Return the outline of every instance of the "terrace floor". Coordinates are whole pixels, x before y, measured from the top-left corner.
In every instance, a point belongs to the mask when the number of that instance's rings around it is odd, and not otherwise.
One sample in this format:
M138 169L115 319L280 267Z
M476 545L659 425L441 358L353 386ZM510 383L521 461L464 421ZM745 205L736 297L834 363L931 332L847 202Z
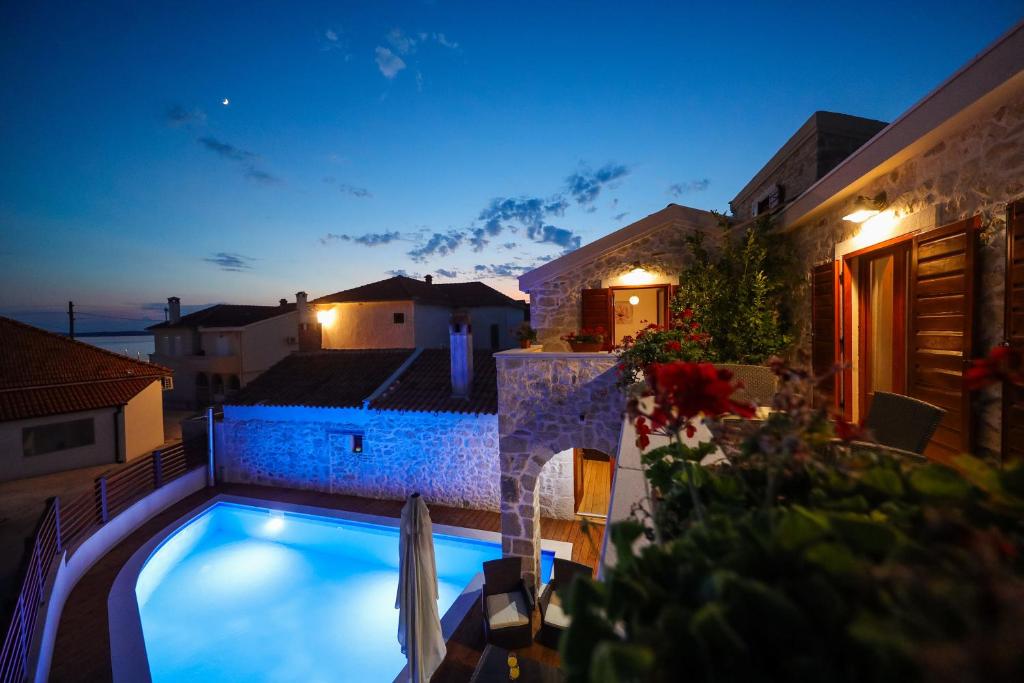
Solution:
M379 500L306 491L243 485L221 485L213 489L205 489L184 499L148 521L109 552L81 579L66 601L58 629L49 681L110 681L112 677L107 609L107 599L113 583L123 564L150 538L178 518L218 493L223 493L398 518L403 501ZM448 655L432 679L434 683L463 683L468 681L484 648L482 614L477 601L448 643ZM589 530L576 521L542 519L542 538L573 543L572 560L590 565L596 569L604 527L590 523ZM500 531L499 513L438 506L430 506L431 518L435 523L494 531ZM521 656L553 665L558 665L558 652L535 643L529 649L518 651ZM535 625L539 620L539 613L534 617Z

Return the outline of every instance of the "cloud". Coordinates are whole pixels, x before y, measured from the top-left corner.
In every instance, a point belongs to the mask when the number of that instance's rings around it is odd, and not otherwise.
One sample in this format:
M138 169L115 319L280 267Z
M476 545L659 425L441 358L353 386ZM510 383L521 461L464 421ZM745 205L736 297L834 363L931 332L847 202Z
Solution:
M418 273L411 273L403 269L393 269L384 272L390 276L394 276L409 277L415 279L421 279L421 275Z
M448 278L456 278L458 275L457 271L439 268L435 271L437 275Z
M406 68L406 64L404 60L389 49L378 45L375 50L375 60L382 75L388 79L394 79L400 71Z
M521 265L513 263L504 263L502 264L479 264L474 266L474 273L479 277L516 277L527 271L532 269L532 266Z
M189 110L180 105L175 104L168 107L165 113L165 118L167 125L174 127L178 127L194 125L204 125L206 121L206 114L199 108Z
M441 45L447 48L452 49L458 49L459 45L457 42L449 40L444 33L436 33L432 35L436 41Z
M614 215L613 218L616 221L620 221L631 212L625 211L627 212L622 212Z
M386 39L398 54L407 55L416 51L417 39L407 35L399 28L394 28L387 34ZM422 36L426 34L419 34Z
M235 147L235 146L212 137L203 137L198 139L200 143L209 150L227 159L238 161L243 161L258 158L255 153Z
M543 243L552 243L563 248L566 253L580 247L581 243L581 238L570 230L556 227L552 225L544 225L542 226L531 226L528 230L528 236L535 241Z
M357 236L353 236L345 234L329 233L319 239L322 245L327 245L334 241L339 241L352 242L370 247L385 245L397 240L401 239L401 234L397 231L386 231L388 232L367 233Z
M355 186L348 184L342 183L338 185L338 189L342 192L358 198L369 198L373 196L369 190L365 188Z
M502 245L503 248L509 250L515 249L518 245L516 242L510 242L512 241L508 242L507 242Z
M687 182L675 183L668 187L667 193L675 197L679 197L686 194L697 192L702 192L707 190L710 184L710 180L706 178Z
M456 230L450 230L446 233L439 233L435 232L423 246L414 249L408 252L408 256L413 260L417 262L422 262L426 261L427 257L436 255L440 256L444 256L452 252L459 247L466 238L465 234Z
M210 151L225 159L243 163L245 177L264 184L275 184L281 182L280 178L257 166L254 162L260 157L252 152L235 146L212 137L202 137L197 141Z
M225 252L217 252L211 256L203 259L203 261L217 265L221 270L233 272L242 272L252 269L251 263L254 259L237 253Z
M584 170L572 174L566 179L567 191L579 205L584 206L592 204L598 197L603 187L610 185L629 174L629 170L625 165L609 163L596 171Z

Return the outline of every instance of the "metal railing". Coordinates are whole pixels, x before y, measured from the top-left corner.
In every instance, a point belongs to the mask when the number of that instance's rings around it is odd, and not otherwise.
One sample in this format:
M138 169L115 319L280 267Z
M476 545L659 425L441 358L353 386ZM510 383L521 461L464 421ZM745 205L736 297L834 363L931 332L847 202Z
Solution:
M0 652L0 683L23 683L28 678L30 650L40 608L48 598L46 581L52 567L64 551L70 556L93 532L145 496L197 467L205 466L207 457L206 445L203 439L194 439L152 453L121 468L106 472L95 479L93 489L64 504L59 497L51 499L39 523L24 571L21 586Z

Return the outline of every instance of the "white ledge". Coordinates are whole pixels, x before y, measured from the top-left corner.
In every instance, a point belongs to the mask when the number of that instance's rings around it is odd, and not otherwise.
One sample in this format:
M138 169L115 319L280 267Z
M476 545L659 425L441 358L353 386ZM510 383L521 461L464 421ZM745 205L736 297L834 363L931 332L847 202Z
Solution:
M498 360L541 360L574 359L578 360L593 359L605 359L617 361L619 356L611 352L600 351L596 352L580 352L564 351L544 352L542 346L534 346L527 349L513 349L497 352L493 356Z

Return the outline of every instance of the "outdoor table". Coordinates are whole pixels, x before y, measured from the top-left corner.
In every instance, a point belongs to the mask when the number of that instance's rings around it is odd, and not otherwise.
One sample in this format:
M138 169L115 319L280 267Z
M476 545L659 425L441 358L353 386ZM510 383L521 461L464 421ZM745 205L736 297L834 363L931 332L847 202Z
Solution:
M469 683L510 683L508 661L509 650L491 645L487 645L471 678ZM567 679L559 669L522 656L517 653L518 665L521 672L516 683L561 683Z

